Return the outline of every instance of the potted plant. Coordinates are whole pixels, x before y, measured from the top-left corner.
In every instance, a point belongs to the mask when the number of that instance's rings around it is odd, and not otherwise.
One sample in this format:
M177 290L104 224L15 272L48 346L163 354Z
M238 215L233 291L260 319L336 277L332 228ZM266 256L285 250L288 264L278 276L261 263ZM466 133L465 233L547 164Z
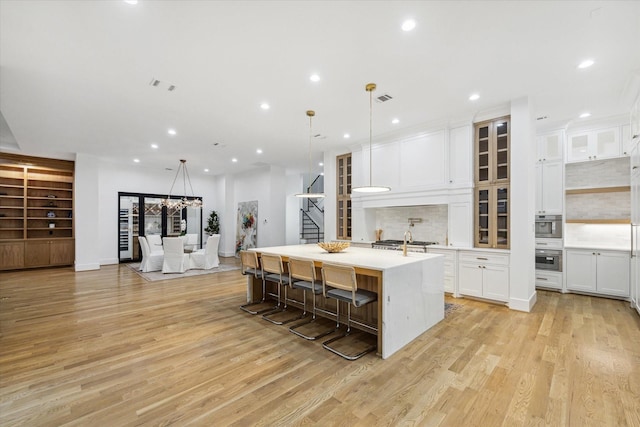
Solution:
M205 231L208 235L219 234L220 226L219 217L216 211L211 211L211 212L208 218L208 224L206 228L205 227Z

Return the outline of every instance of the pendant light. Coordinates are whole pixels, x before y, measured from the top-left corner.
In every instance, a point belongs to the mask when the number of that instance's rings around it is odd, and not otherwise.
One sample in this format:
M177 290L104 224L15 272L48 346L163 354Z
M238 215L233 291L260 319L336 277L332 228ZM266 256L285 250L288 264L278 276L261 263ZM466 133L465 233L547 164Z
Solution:
M305 112L309 119L309 178L307 192L303 193L296 194L295 196L301 198L322 198L326 196L322 193L310 193L312 171L311 164L312 166L311 153L312 129L312 119L315 115L315 112L313 110L309 110Z
M366 91L369 92L370 104L370 110L369 149L369 158L370 162L369 169L369 186L352 187L352 192L363 193L377 193L390 191L390 187L382 186L374 186L372 183L372 93L376 88L376 83L370 83L365 86Z
M194 196L192 187L186 164L186 160L182 159L181 158L179 166L168 194L167 198L161 200L161 205L169 208L180 209L187 207L198 208L202 208L202 200ZM183 188L183 195L180 199L171 198L171 193L178 178L182 170ZM186 195L186 184L188 180L191 192L191 197L189 200Z

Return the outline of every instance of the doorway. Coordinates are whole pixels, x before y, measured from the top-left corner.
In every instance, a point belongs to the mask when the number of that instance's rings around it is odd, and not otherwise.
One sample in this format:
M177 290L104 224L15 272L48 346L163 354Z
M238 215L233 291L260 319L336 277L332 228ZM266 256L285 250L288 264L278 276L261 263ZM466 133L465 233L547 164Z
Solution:
M197 234L197 247L202 248L203 225L202 220L202 209L189 207L180 209L174 208L168 208L161 205L161 201L165 196L151 194L119 192L118 219L118 244L119 262L125 262L140 261L142 256L138 240L138 236L158 235L162 237L169 236L174 237L183 234ZM185 231L181 229L183 219L186 223Z

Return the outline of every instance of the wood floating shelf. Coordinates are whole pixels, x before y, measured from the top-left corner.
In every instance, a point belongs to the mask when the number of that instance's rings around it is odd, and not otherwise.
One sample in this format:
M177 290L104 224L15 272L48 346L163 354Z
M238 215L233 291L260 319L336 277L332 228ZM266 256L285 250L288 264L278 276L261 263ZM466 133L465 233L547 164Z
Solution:
M565 190L567 195L574 194L586 194L599 193L622 192L630 192L630 186L617 186L615 187L603 187L589 188L569 189Z
M631 223L630 219L566 219L565 223L573 223L594 224L629 224Z

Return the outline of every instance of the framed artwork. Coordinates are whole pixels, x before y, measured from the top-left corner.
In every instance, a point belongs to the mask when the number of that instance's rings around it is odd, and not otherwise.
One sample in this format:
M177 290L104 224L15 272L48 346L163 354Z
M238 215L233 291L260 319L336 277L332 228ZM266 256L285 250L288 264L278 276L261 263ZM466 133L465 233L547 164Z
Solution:
M238 203L237 216L237 222L236 245L235 252L237 256L240 251L250 248L255 248L257 244L258 201L250 201L248 202L242 202Z

